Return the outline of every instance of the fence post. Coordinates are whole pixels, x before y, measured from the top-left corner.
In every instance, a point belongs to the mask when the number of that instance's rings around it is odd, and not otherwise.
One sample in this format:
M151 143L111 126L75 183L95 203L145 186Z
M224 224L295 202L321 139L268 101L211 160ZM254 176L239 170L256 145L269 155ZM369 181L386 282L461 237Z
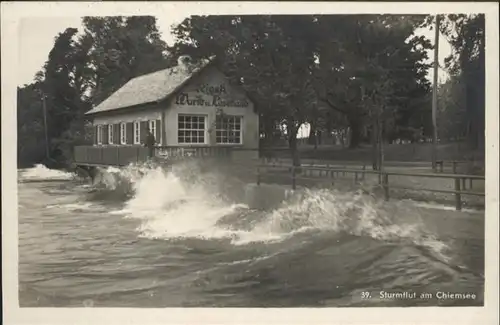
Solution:
M462 178L462 189L466 190L466 178Z
M385 200L388 201L389 199L389 188L388 173L384 173L383 176L383 184Z
M364 181L365 179L366 163L364 161L363 164L362 170L363 170L361 179Z
M257 179L256 181L257 185L260 185L260 168L261 167L257 166Z
M358 173L356 172L354 172L355 176L355 182L357 185L358 179Z
M455 161L452 162L453 166L452 169L453 167L453 174L457 174L456 173L457 162Z
M292 189L295 190L296 188L296 167L294 166L292 166Z
M460 185L460 180L459 178L455 178L455 189L456 193L455 194L456 206L456 210L461 210L462 206L461 202Z

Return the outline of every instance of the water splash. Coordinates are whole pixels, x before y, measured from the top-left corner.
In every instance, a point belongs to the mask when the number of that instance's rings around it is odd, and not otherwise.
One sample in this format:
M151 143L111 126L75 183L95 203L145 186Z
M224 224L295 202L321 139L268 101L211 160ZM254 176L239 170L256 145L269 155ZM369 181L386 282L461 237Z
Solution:
M73 180L76 176L75 174L62 171L58 170L50 169L45 166L41 164L37 164L32 168L24 169L20 170L20 181L37 181L60 180Z
M74 203L58 204L48 205L47 204L46 209L61 209L74 212L87 210L88 209L92 207L92 203L88 202L84 202L82 203Z
M171 240L182 238L192 238L226 240L235 245L246 245L259 242L270 243L281 242L297 234L312 231L328 232L334 234L346 234L369 237L383 241L403 241L430 248L438 253L444 252L447 247L426 230L417 209L413 206L395 202L383 202L360 191L347 193L333 190L304 190L295 195L279 208L267 213L251 211L243 204L228 200L222 185L228 183L220 174L200 170L198 165L183 164L167 169L151 166L132 166L122 169L107 169L115 176L115 181L109 183L111 188L116 188L116 184L129 182L132 194L122 210L111 212L115 214L121 214L141 221L137 230L143 238Z

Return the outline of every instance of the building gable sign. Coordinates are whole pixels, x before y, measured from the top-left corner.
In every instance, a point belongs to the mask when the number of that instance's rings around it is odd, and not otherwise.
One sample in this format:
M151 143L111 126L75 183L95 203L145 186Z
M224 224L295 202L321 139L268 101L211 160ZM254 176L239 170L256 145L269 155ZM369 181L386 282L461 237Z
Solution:
M189 106L197 106L216 107L220 108L225 107L248 107L250 103L247 98L235 98L227 91L228 87L223 83L203 83L196 88L194 92L181 92L177 94L175 104L182 106L186 105Z

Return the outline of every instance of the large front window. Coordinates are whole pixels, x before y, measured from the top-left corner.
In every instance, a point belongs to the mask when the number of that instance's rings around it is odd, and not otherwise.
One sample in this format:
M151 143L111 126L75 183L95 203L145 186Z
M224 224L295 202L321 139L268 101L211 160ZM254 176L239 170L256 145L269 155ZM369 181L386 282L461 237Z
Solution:
M140 144L140 123L141 122L137 121L135 122L134 123L134 128L133 126L134 132L134 144Z
M216 116L216 144L242 144L242 116L226 116Z
M206 116L200 115L178 115L178 144L205 144L205 138Z

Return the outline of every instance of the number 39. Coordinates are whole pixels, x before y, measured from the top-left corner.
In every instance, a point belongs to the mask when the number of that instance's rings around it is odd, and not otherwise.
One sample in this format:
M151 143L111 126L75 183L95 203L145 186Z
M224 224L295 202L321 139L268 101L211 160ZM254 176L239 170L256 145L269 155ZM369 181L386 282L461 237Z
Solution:
M361 298L364 299L369 299L371 296L372 295L368 292L361 292Z

